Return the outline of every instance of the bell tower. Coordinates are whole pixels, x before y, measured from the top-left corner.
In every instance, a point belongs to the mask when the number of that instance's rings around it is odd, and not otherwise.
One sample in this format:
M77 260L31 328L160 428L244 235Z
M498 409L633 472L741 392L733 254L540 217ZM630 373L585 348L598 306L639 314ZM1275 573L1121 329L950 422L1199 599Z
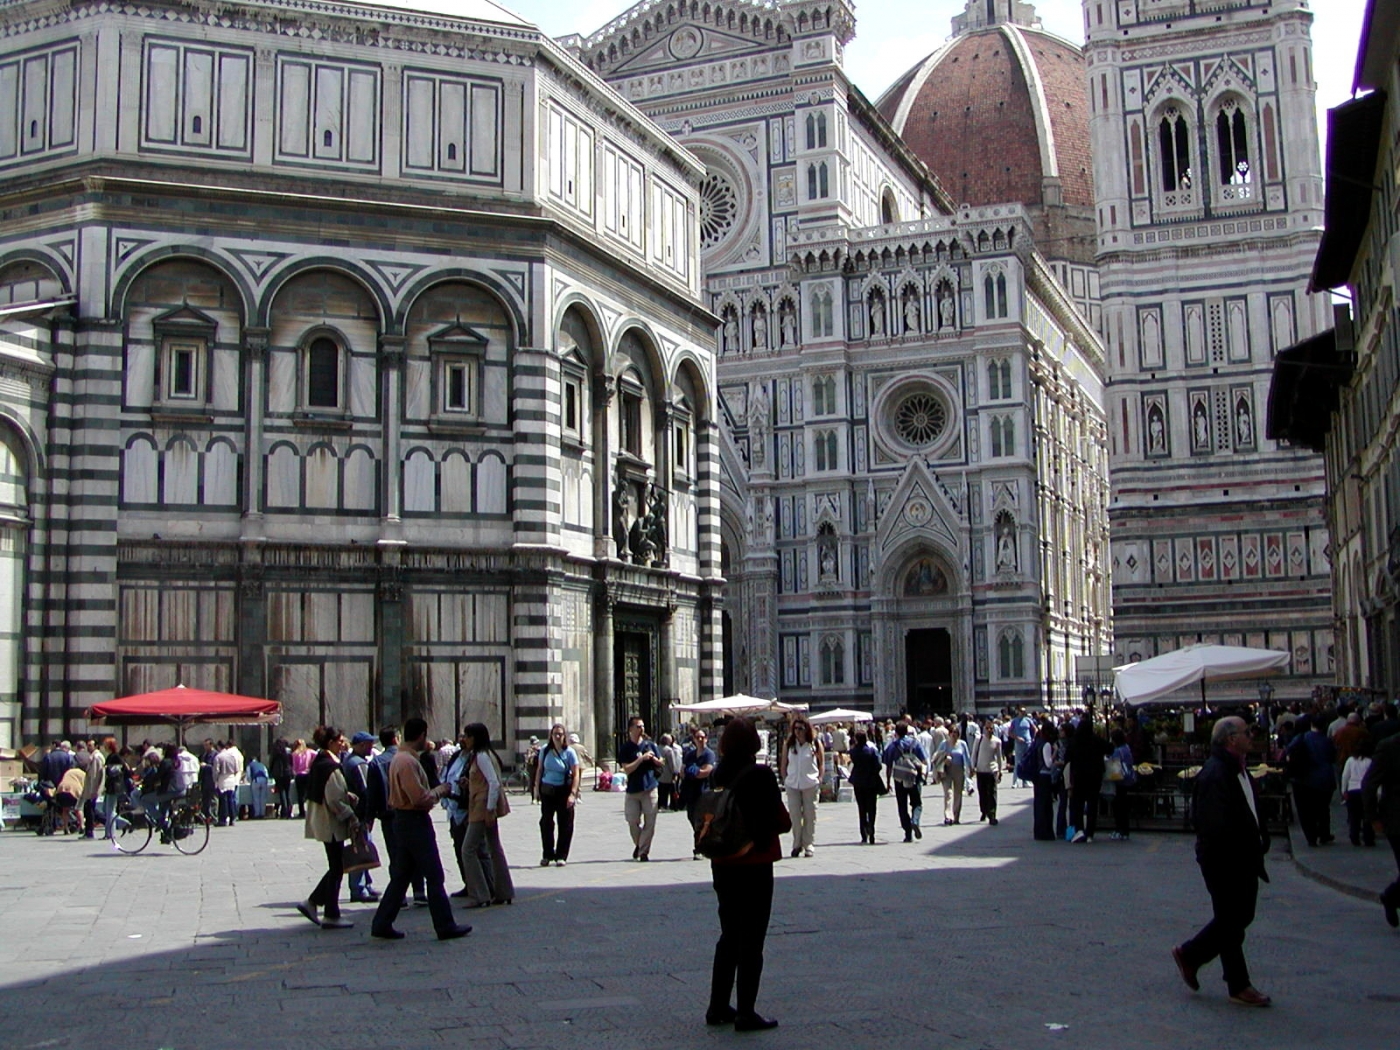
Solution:
M1322 458L1266 439L1263 426L1274 355L1328 324L1328 303L1306 291L1322 218L1323 189L1315 114L1310 35L1312 16L1305 0L1201 9L1190 0L1083 0L1104 337L1109 357L1112 567L1117 656L1142 659L1199 640L1287 649L1298 686L1331 680L1331 615Z

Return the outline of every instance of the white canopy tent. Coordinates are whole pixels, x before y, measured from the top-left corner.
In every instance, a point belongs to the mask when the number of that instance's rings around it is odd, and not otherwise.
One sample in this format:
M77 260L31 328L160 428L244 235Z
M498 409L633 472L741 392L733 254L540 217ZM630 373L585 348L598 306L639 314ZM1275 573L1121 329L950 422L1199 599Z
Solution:
M849 709L835 709L810 716L808 720L811 724L816 725L840 722L867 723L873 721L873 713Z
M671 710L679 714L710 714L714 715L731 714L757 715L775 713L785 714L790 712L807 710L807 704L786 704L773 699L765 699L744 694L736 694L727 697L692 704L674 705Z
M1199 643L1143 661L1115 668L1115 691L1129 705L1145 703L1165 696L1185 686L1199 682L1203 701L1207 682L1267 676L1277 673L1288 664L1291 655L1281 651Z

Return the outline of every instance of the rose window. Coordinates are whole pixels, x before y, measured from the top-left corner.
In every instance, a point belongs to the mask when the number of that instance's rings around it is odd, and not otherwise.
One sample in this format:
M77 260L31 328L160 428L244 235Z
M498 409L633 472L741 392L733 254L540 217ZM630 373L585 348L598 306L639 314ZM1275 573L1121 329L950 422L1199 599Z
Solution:
M734 227L738 216L738 197L732 183L722 174L711 170L702 183L699 192L699 214L702 250L708 250L722 241Z
M894 423L897 434L908 445L918 447L932 444L943 432L947 423L947 412L943 402L931 393L919 392L905 397L897 406L894 413Z

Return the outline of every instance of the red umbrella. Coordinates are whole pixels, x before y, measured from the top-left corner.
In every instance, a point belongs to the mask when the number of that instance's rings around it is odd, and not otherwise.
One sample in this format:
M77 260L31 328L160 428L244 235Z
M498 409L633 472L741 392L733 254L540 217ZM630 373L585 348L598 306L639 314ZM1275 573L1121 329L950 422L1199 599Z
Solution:
M282 706L279 702L199 689L192 689L179 685L173 688L121 698L92 705L87 711L87 718L95 724L132 725L171 724L183 728L190 725L203 723L222 724L279 724L281 719Z

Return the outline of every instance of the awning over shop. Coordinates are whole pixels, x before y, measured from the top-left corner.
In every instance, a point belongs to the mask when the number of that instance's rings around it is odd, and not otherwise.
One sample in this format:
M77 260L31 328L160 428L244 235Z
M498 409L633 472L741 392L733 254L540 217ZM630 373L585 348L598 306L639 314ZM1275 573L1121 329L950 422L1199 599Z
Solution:
M1338 408L1340 388L1350 380L1354 366L1350 353L1339 353L1335 328L1329 330L1278 353L1275 360L1267 405L1266 436L1273 440L1284 440L1316 452L1324 452L1325 438L1330 428L1331 414Z
M1370 218L1372 196L1387 98L1384 91L1376 91L1363 97L1351 100L1329 110L1325 197L1325 228L1310 280L1310 291L1330 290L1347 283Z

